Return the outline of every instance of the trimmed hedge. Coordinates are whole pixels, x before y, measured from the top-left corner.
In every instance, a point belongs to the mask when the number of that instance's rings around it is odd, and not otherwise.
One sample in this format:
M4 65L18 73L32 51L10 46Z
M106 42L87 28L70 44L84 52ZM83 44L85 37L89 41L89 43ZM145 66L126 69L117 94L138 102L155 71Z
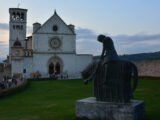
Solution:
M148 76L139 76L138 79L143 79L143 80L147 79L156 80L160 80L160 77L156 77Z
M25 79L22 84L11 88L5 89L1 91L0 92L0 98L13 94L21 91L28 86L29 82L27 79Z
M27 80L31 81L50 81L57 80L57 78L31 78Z

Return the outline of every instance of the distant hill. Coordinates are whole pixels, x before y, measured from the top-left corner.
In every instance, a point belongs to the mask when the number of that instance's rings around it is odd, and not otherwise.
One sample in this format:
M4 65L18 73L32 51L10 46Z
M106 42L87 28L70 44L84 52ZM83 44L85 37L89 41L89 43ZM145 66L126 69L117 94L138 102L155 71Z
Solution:
M0 58L0 62L1 62L7 58Z
M130 54L126 55L120 55L119 57L122 59L132 61L142 61L149 60L160 59L160 50L159 52L147 53L132 54L128 55ZM95 60L100 58L100 56L95 56L94 58Z

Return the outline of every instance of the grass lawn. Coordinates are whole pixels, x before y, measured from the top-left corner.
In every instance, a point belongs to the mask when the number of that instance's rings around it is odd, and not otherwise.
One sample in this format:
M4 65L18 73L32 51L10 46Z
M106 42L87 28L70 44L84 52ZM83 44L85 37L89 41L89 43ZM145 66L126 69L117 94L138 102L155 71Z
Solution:
M64 80L60 81L56 80L57 81L32 81L28 87L23 91L7 97L0 99L0 120L76 120L75 115L75 102L76 100L92 96L92 85L90 81L89 85L84 85L81 80L70 80L66 81ZM152 80L148 78L144 79L140 79L139 82L138 87L135 93L134 92L135 99L140 100L144 100L146 105L146 120L160 120L160 80Z

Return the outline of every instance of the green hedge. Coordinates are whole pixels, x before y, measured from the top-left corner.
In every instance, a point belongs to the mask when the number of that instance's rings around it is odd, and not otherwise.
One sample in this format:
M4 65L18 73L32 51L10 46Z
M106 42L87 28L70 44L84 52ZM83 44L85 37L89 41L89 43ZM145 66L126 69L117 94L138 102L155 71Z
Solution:
M21 91L25 88L26 88L29 83L30 82L26 79L27 80L24 80L22 84L11 88L5 89L1 91L0 92L0 98L13 94Z
M138 79L143 79L143 80L147 79L156 80L160 80L160 77L156 77L146 76L139 76Z
M57 80L57 78L31 78L27 80L31 81L48 81Z

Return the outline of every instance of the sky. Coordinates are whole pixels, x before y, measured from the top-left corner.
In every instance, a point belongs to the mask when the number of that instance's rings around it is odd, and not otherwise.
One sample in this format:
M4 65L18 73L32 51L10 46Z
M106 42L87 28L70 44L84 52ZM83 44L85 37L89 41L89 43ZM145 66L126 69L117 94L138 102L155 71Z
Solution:
M102 50L102 44L96 41L98 34L103 34L112 38L114 42L116 50L120 55L124 54L128 54L143 53L160 51L160 5L160 0L0 0L0 58L8 56L9 32L8 28L9 18L9 8L14 8L18 7L23 8L28 9L27 18L27 35L31 35L32 31L32 25L34 22L38 22L42 24L51 17L54 13L55 8L60 17L68 24L74 24L76 28L76 33L77 37L76 41L77 53L81 54L82 53L97 55L100 55Z

